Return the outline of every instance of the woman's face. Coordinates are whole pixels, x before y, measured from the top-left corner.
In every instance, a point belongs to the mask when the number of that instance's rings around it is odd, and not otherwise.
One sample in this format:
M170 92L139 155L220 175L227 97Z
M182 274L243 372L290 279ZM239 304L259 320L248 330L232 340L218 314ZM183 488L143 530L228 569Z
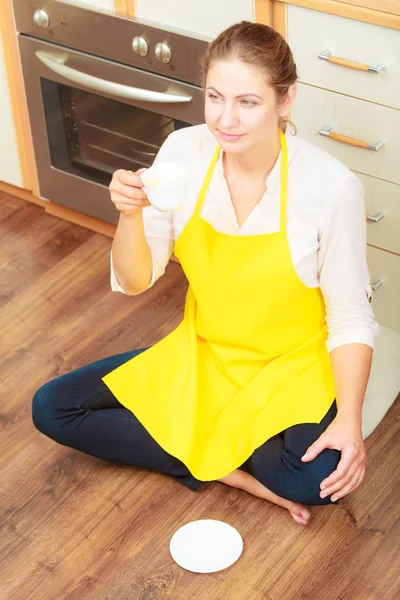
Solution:
M265 147L266 140L276 136L278 128L279 117L288 114L295 95L295 83L291 88L284 105L278 106L273 88L268 84L266 75L259 68L238 60L212 61L206 79L205 119L208 127L224 151L239 154L258 147Z

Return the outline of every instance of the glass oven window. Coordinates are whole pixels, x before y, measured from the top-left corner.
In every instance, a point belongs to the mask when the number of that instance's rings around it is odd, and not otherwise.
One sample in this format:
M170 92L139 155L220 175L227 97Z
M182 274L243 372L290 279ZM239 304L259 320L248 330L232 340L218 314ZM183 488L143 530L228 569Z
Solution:
M56 168L108 186L114 170L123 169L134 171L151 165L162 144L172 131L191 125L156 112L146 110L45 79L41 79L42 94L44 103L48 136L52 165Z

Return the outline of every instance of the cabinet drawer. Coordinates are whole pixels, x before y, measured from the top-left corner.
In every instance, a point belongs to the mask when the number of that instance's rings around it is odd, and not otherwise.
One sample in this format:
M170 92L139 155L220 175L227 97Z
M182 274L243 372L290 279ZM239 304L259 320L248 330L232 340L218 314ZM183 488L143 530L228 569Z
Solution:
M372 219L368 220L367 227L367 243L400 254L400 186L395 184L357 173L365 188L365 196L367 213L371 218L375 218L377 222L372 221Z
M297 127L299 135L309 140L335 156L349 168L355 171L400 184L400 111L385 107L305 84L298 83L298 94L291 112L291 118ZM384 145L377 151L361 148L331 139L320 134L320 130L327 126L331 127L332 132L355 138L371 144L383 141Z
M371 247L367 247L367 257L371 283L379 281L383 282L381 286L373 292L372 299L372 305L375 315L377 321L400 332L400 256Z
M400 31L295 6L288 5L288 42L293 52L298 69L300 81L399 109L400 105ZM383 64L387 67L377 74L369 71L362 71L323 60L317 57L328 48L333 56L373 67Z

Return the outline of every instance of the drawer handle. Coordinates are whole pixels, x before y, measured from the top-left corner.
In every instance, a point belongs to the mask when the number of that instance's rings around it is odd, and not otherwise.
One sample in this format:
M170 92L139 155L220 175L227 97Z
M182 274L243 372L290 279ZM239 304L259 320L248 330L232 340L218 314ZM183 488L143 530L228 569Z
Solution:
M362 71L378 74L387 68L385 64L380 64L376 66L373 66L362 63L357 62L348 60L343 58L332 56L331 49L326 49L318 55L319 59L327 61L335 64Z
M361 148L370 150L377 151L384 146L385 142L381 141L374 144L370 144L367 142L341 134L332 132L332 128L328 125L319 130L319 134L344 143Z
M367 221L373 223L378 223L385 217L385 213L381 212L378 213L374 215L367 215Z
M370 286L373 291L377 291L376 290L383 285L383 280L376 280L376 281L371 283ZM369 297L369 301L371 304L372 300L372 296Z
M383 285L383 280L378 280L372 283L371 282L371 287L373 291L375 291L380 287Z

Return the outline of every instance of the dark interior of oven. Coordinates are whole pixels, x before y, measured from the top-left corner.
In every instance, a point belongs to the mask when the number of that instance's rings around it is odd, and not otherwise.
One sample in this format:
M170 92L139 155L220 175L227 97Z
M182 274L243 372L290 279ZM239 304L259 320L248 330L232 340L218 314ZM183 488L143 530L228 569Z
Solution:
M150 166L162 144L171 132L190 124L163 115L161 111L154 112L133 106L84 91L44 79L41 79L51 157L53 166L84 177L105 185L109 184L113 172L119 168L134 171L140 168Z

